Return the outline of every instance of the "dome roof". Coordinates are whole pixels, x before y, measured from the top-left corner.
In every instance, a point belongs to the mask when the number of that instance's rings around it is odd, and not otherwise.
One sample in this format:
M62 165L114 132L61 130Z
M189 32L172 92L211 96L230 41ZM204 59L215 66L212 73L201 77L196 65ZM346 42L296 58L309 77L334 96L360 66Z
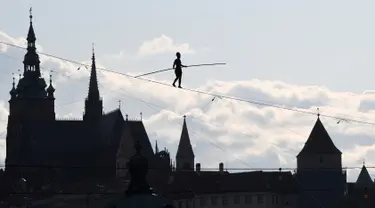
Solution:
M12 96L16 96L17 95L17 91L14 86L13 86L11 90L10 91L10 95Z
M52 85L51 83L47 89L47 92L50 93L54 93L55 90L53 86Z

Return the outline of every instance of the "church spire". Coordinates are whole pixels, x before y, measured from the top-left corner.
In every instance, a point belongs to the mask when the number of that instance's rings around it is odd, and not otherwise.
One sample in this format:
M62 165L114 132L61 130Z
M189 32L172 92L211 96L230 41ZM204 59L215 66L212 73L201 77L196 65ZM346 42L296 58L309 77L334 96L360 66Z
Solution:
M36 37L33 26L32 17L33 19L32 13L32 9L31 7L29 11L30 13L29 17L30 19L30 23L28 32L27 37L27 52L25 55L23 63L24 63L24 76L29 78L32 74L34 78L38 78L41 76L40 69L40 62L38 54L36 52L36 47L35 43L36 41Z
M159 150L157 141L156 139L155 148L155 154L159 153Z
M90 119L88 120L101 117L103 114L103 106L102 101L100 97L98 84L96 68L95 53L94 49L94 45L93 43L92 52L92 61L90 78L89 85L88 95L85 101L85 110L84 121L86 117Z
M186 116L184 116L183 126L177 152L176 156L177 168L178 169L185 169L189 170L194 169L194 154L190 140L188 129L186 123Z
M30 21L30 24L28 32L27 39L28 43L35 43L36 39L35 33L33 28L32 21L33 16L32 15L32 8L30 7L29 13L30 13L29 17Z
M96 65L95 56L94 45L93 43L92 52L92 62L90 78L89 85L88 99L91 100L99 100L100 98L98 84L97 78Z

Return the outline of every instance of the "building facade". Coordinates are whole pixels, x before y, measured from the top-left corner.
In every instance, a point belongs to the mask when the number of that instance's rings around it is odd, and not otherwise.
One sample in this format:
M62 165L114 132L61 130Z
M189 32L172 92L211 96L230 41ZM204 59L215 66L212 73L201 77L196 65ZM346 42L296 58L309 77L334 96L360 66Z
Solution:
M52 78L50 78L48 87L45 80L41 75L41 70L39 56L36 49L36 37L32 20L30 15L30 24L27 36L27 51L24 58L24 70L17 84L14 79L10 94L8 123L7 127L5 171L15 179L24 178L36 189L43 184L56 182L56 180L78 180L83 177L102 178L122 177L120 169L124 168L123 164L131 154L132 140L136 139L140 141L145 155L151 162L151 168L159 168L159 163L163 165L165 161L169 162L171 158L164 158L163 163L160 162L160 154L155 154L144 126L141 120L131 120L124 116L119 108L107 113L103 113L103 102L99 91L94 50L92 54L92 60L88 94L85 100L85 108L82 120L69 120L57 119L55 113L55 90L52 84ZM169 157L169 153L164 156ZM77 166L81 168L72 168Z
M304 146L297 156L297 168L294 173L282 171L267 172L257 171L253 172L231 173L224 171L223 163L219 165L218 171L201 171L201 164L196 164L195 170L176 171L169 182L168 189L168 197L174 199L175 206L179 208L204 207L262 207L266 208L279 207L313 208L330 207L375 207L375 185L364 165L356 183L347 183L346 178L346 172L342 167L341 151L335 146L318 115L318 117ZM187 129L182 131L187 132Z
M311 208L330 207L336 206L343 197L346 190L346 173L342 167L342 153L334 144L328 133L322 123L318 115L317 120L303 148L297 156L297 172L295 176L297 181L300 183L300 192L299 207Z

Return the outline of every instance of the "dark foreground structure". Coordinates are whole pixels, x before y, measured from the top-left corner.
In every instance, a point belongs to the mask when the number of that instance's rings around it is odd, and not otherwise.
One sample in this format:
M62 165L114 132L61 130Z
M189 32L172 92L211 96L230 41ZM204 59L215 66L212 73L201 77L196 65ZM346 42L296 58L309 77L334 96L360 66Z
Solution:
M164 198L155 194L146 179L148 171L148 162L147 158L142 155L141 150L141 146L138 141L135 146L136 152L134 156L130 160L127 166L131 178L129 187L124 196L110 203L105 207L109 208L173 208L173 206Z

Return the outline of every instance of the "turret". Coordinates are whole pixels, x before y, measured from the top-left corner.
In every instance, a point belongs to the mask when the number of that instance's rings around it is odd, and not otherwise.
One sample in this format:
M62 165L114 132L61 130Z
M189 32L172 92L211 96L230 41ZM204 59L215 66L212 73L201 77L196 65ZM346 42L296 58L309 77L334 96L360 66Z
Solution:
M49 98L54 99L54 94L55 90L52 83L52 74L50 74L50 83L47 89L48 97Z
M183 126L177 152L176 157L176 169L179 170L194 170L194 158L195 158L190 139L187 126L186 123L186 116L184 116Z
M12 88L10 91L11 99L11 100L15 99L17 95L17 91L15 87L15 77L13 77Z
M297 156L297 171L296 178L300 184L301 190L301 196L299 199L299 203L297 207L305 208L326 207L334 207L344 195L346 187L346 175L342 169L342 164L341 151L336 147L321 121L318 113L318 117L312 130L302 150Z
M54 99L48 99L46 87L47 87L46 83L43 77L41 77L39 56L36 50L36 37L33 25L32 19L31 8L30 10L30 23L28 32L27 37L27 51L24 57L23 65L24 63L23 77L20 76L20 78L16 88L14 80L13 82L13 88L10 93L11 93L10 106L10 115L12 119L27 120L55 120L54 105Z

